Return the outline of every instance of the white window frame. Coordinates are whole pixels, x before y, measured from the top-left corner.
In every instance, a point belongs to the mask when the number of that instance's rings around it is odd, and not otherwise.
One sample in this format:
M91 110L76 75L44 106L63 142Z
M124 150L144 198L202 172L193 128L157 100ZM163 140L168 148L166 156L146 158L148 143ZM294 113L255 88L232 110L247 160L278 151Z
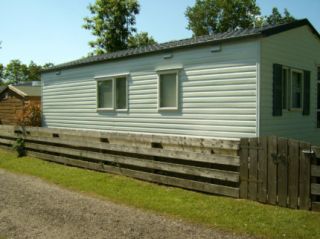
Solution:
M302 70L300 70L292 68L290 72L290 102L290 110L295 111L301 111L303 110L304 90L304 75ZM293 93L293 76L292 78L293 73L297 73L301 74L302 87L301 92L301 107L299 108L294 108L293 105L292 95Z
M158 79L157 85L158 85L157 89L158 97L158 102L157 107L158 105L158 111L177 111L179 108L179 84L180 72L180 68L178 69L160 70L157 71ZM176 107L161 107L160 105L161 101L160 96L161 98L160 91L160 87L161 75L165 75L166 74L176 74Z
M122 73L124 74L119 74L102 76L98 76L94 77L96 81L96 108L97 112L100 111L109 111L124 112L128 111L128 81L129 73ZM102 81L112 81L112 107L110 108L99 108L99 89L98 83ZM120 78L125 78L126 80L126 108L124 109L117 109L116 106L116 80Z

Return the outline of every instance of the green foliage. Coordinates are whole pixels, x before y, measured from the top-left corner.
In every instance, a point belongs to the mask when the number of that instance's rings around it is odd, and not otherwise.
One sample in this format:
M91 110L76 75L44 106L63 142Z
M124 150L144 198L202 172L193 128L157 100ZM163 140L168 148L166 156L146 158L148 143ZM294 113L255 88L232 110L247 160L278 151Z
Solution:
M93 16L84 18L85 24L82 26L86 29L91 30L92 35L96 36L96 40L88 43L94 50L94 54L102 54L108 52L112 52L120 50L127 49L128 45L128 39L136 29L134 26L136 22L135 15L139 13L139 9L140 7L137 0L96 0L94 4L90 4L88 8Z
M36 64L32 61L31 61L28 67L28 81L37 81L42 80L40 79L41 75L42 66Z
M234 199L198 193L171 187L166 187L140 181L121 176L117 176L105 173L101 173L47 162L29 157L18 158L12 153L0 150L0 167L18 173L22 173L37 176L50 182L75 190L104 198L119 203L123 203L132 206L157 212L163 214L185 219L197 223L201 223L219 229L230 231L241 234L246 233L258 238L316 239L320 238L320 229L319 225L320 217L320 213L316 213L300 210L295 210L272 206L265 205L250 201Z
M49 68L54 66L54 64L49 62L50 63L46 63L41 67L44 69Z
M15 59L17 60L11 60L11 61L5 68L4 74L4 78L9 82L7 83L17 83L23 81L27 81L28 79L28 66L24 64L20 62L22 61Z
M149 36L147 32L140 32L133 36L130 36L128 40L128 48L132 48L144 46L155 44L157 43L152 36Z
M224 32L230 30L238 28L246 28L254 26L256 18L260 15L260 8L256 4L256 0L196 0L196 4L192 7L188 7L185 13L188 21L187 29L191 30L195 36L206 35L219 32Z
M42 66L37 64L32 61L28 65L24 64L19 60L15 59L17 60L11 60L7 65L7 66L0 64L0 85L3 84L11 84L20 82L31 81L39 81L41 77L41 71L42 69L54 66L54 64L52 63L47 63Z
M16 150L16 151L18 155L18 157L22 157L26 155L25 144L25 142L23 138L18 138L13 146L13 149Z
M272 25L276 24L280 24L292 22L296 20L289 12L285 7L283 16L279 11L278 8L274 7L272 10L272 14L268 16L267 15L265 20L267 24L272 24Z
M4 83L3 79L4 81L4 72L5 68L4 65L0 63L0 85L3 85Z

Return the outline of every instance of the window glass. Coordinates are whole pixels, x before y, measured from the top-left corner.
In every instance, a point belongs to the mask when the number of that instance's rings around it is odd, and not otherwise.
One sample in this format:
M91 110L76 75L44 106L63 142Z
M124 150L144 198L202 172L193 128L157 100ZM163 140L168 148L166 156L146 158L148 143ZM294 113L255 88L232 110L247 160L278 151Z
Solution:
M160 108L169 107L177 107L177 74L175 73L171 73L173 74L164 74L160 75Z
M299 109L302 108L302 85L303 87L302 78L302 74L298 72L292 72L292 107L295 108Z
M117 78L116 81L116 108L119 109L126 109L127 107L127 85L126 78Z
M284 109L288 109L288 101L287 103L288 95L288 86L289 76L288 71L289 73L288 69L283 69L282 72L282 108Z
M112 91L113 85L113 81L111 80L107 80L105 81L98 81L98 108L113 108L113 95Z

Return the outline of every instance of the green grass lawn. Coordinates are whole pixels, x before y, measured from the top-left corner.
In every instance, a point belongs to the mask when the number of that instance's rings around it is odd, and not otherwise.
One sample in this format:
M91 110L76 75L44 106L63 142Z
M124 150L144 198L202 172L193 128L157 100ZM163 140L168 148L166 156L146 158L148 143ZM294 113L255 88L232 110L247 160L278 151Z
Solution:
M294 239L305 238L312 238L316 239L320 238L320 213L296 210L270 206L253 202L203 194L176 188L161 186L128 178L71 167L65 166L44 161L29 157L17 158L15 154L11 152L0 150L0 167L9 171L37 176L45 180L70 189L91 194L97 196L113 201L171 216L178 218L182 218L192 222L203 224L223 230L270 238L290 238Z

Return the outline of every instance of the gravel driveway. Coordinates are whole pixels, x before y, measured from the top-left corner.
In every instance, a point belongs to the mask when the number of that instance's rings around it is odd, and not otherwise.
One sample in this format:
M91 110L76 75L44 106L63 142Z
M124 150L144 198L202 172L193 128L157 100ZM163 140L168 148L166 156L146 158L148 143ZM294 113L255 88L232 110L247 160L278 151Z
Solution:
M54 185L45 182L40 179L29 176L16 175L0 169L0 237L9 238L55 238L59 239L72 238L106 238L110 239L115 238L119 239L124 238L128 239L133 238L139 239L144 238L150 239L155 238L226 238L230 239L241 238L247 238L213 230L200 226L154 214L149 212L102 200L78 193L66 190Z

